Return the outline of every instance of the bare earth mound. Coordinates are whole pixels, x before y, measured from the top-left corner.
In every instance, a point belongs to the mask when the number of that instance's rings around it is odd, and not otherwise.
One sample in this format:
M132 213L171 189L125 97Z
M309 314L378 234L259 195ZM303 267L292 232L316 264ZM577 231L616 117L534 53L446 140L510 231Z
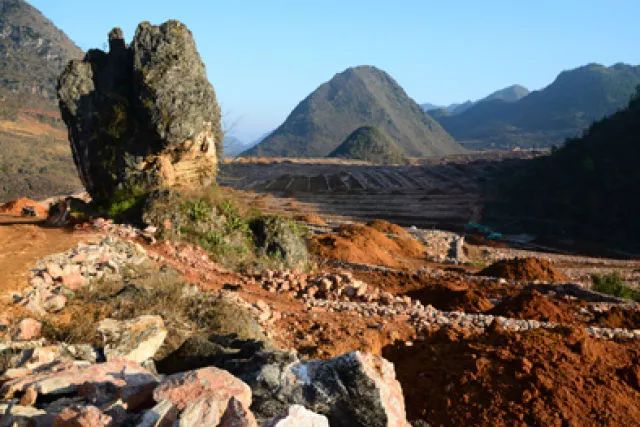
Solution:
M377 219L367 223L368 226L373 228L383 233L396 235L401 238L411 238L411 234L402 227L384 220Z
M320 257L354 263L362 264L381 265L396 268L404 268L419 265L422 261L425 250L424 246L410 236L388 236L370 225L349 224L340 226L336 233L323 234L313 237L311 241L312 250Z
M494 330L484 334L462 338L452 331L435 333L412 346L399 345L385 349L384 356L394 362L405 396L409 420L423 419L432 425L636 425L640 415L640 352L635 343L620 343L590 338L580 331L538 331L519 334L512 334Z
M411 297L418 300L425 305L429 304L441 310L450 311L483 312L493 308L492 302L479 291L463 284L443 283L434 283L406 294Z
M478 275L496 277L512 280L528 281L532 281L536 280L548 282L559 282L568 280L566 276L554 268L549 261L543 259L531 258L517 258L498 261L479 272Z
M536 291L524 291L514 296L506 298L491 311L490 314L499 315L507 317L522 319L531 319L541 321L547 321L563 323L571 323L575 321L569 305L548 298Z
M596 321L601 327L617 328L640 329L640 310L626 310L620 307L612 307L610 310L597 317Z

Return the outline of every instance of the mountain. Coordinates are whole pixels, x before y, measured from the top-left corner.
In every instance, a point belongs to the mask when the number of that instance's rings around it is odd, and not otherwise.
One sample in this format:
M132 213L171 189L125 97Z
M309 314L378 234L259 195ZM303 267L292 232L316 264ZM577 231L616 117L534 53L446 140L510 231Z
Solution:
M569 139L563 147L554 151L551 155L528 161L520 167L518 173L502 177L499 185L493 196L494 200L485 211L485 220L497 226L507 224L518 225L520 229L507 231L525 231L581 239L619 249L625 249L640 253L640 200L637 195L640 184L640 169L637 162L640 157L640 87L627 108L593 124L581 138Z
M494 92L486 97L477 102L483 102L487 101L500 100L507 102L515 102L527 96L530 92L526 87L516 84Z
M0 202L21 195L40 197L58 193L68 193L82 188L72 160L66 129L60 118L56 97L57 78L70 59L82 57L83 53L67 36L37 10L23 0L0 0Z
M448 108L443 106L430 103L419 104L423 111L428 112L432 110L437 110L443 108Z
M418 156L442 155L463 152L462 147L458 144L442 129L440 125L423 111L387 73L372 66L358 66L346 70L320 86L297 106L282 125L271 134L261 143L242 154L250 156L325 157L345 140L347 136L360 127L369 125L378 127L390 136L406 155Z
M456 103L452 104L445 108L446 113L456 114L462 112L466 110L475 104L477 102L468 100L462 103Z
M245 142L234 136L230 135L226 135L223 142L224 148L224 157L235 157L240 155L245 151L250 149L261 142L267 137L269 136L272 131L271 131L261 135L261 136L254 140L250 142Z
M447 114L458 114L467 110L477 103L486 101L499 100L507 102L515 102L531 93L526 87L516 84L494 92L484 98L477 101L471 101L469 100L462 103L455 103L444 107L429 103L421 104L421 106L425 112L430 112L436 110L444 110L439 112L440 115Z
M225 157L232 157L236 156L247 149L247 144L238 138L231 135L225 135L223 140L224 154Z
M19 94L30 98L34 96L46 99L56 103L56 91L57 77L70 59L82 57L83 53L66 35L36 9L22 0L0 0L0 58L0 89L7 93Z
M402 151L385 132L376 127L368 126L364 126L357 129L346 138L346 140L330 153L328 157L333 157L362 160L380 164L393 164L402 163L406 160Z
M514 102L506 102L502 99L485 100L460 113L452 115L441 110L430 113L447 131L468 148L489 148L510 149L516 147L548 147L561 144L565 138L579 136L593 121L601 119L626 105L636 86L640 84L640 66L618 64L608 67L597 64L590 64L571 70L562 72L550 85L541 90L533 92Z

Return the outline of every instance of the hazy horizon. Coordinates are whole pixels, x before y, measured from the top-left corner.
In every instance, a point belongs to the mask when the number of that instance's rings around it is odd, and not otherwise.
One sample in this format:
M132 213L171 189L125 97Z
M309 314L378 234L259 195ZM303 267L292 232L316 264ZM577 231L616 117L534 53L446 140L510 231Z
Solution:
M551 83L559 72L594 62L608 66L620 62L639 64L640 54L635 45L640 38L640 28L635 21L640 14L640 3L629 1L600 2L588 5L574 0L561 3L546 1L529 4L501 1L486 3L462 2L455 5L414 1L396 3L355 1L344 4L335 0L302 2L287 0L269 2L249 1L220 4L196 1L177 3L164 0L127 2L117 0L105 3L70 0L54 3L43 0L30 0L31 4L39 9L83 49L104 48L108 31L115 26L122 27L129 41L137 24L145 19L157 24L168 19L180 19L192 30L223 109L225 128L245 142L249 142L278 126L298 103L319 85L350 66L373 65L386 71L419 103L448 104L481 98L493 91L516 83L535 91Z

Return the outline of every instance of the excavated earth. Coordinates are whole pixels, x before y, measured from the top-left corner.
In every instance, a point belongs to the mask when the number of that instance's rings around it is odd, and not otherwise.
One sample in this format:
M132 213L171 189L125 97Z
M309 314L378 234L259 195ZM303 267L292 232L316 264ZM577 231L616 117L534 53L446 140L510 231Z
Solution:
M410 419L425 419L432 425L576 425L637 425L640 415L638 404L640 397L640 349L637 343L631 343L597 340L589 337L577 329L564 329L552 332L540 330L514 334L494 328L481 335L469 335L457 330L440 331L429 334L409 346L398 344L385 348L382 355L395 363L398 376L404 391Z
M310 244L318 267L308 273L268 271L258 275L244 275L223 269L198 247L146 240L136 233L124 233L100 223L69 229L46 227L40 223L26 224L20 215L0 214L0 268L3 273L1 305L5 320L28 316L23 307L15 306L6 295L28 287L28 272L46 255L67 250L82 241L95 241L108 234L139 243L156 264L173 268L188 283L195 285L203 292L234 294L259 311L263 327L278 347L296 350L302 357L327 359L355 349L380 354L393 362L404 393L408 417L412 421L422 420L433 425L637 425L640 418L640 315L639 305L589 291L591 273L617 271L627 282L636 286L640 262L516 250L504 247L464 244L465 259L452 259L441 243L450 241L446 234L415 232L384 221L329 226L333 218L293 209L303 220L306 213L312 234ZM71 301L65 309L47 315L48 324L63 325L80 322L85 315L89 324L109 315L98 307L79 306ZM339 285L338 276L355 288L351 297L330 292L310 294L310 288L294 287L301 282L322 283L327 277ZM498 260L517 257L529 260L509 263Z

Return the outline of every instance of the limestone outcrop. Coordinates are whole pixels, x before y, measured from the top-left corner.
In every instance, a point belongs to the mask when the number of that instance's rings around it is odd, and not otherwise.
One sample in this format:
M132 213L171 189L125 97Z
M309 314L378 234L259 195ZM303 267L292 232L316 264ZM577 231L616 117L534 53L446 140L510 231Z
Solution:
M59 78L58 95L61 112L68 129L73 156L82 182L97 204L120 211L130 208L138 202L141 196L157 188L180 187L195 187L210 184L215 178L223 137L220 125L220 109L212 86L207 79L205 67L197 51L193 36L185 25L177 21L169 21L157 27L146 22L140 24L130 45L125 43L122 31L116 27L109 33L109 52L95 49L88 51L84 59L71 61Z

